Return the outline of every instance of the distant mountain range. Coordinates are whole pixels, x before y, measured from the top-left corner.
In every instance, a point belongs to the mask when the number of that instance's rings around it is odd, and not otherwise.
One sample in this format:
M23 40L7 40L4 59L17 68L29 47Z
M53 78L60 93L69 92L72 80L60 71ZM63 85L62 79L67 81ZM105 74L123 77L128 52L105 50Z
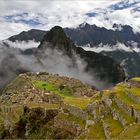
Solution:
M109 30L105 28L101 28L94 25L90 25L86 23L84 24L79 25L79 27L75 29L66 28L65 31L68 36L79 46L83 47L86 50L94 51L100 53L104 54L104 55L108 56L116 61L122 65L126 70L128 76L131 77L136 76L140 76L140 33L137 32L137 33L134 32L132 27L127 25L124 26L115 24L114 23L113 28L115 30Z
M110 83L118 83L116 82L121 81L125 78L123 70L117 63L108 57L101 54L96 53L91 51L86 51L80 47L76 47L72 41L68 38L61 27L57 26L53 28L45 35L38 48L41 50L41 55L46 49L47 48L55 49L64 53L62 54L70 57L69 58L72 60L73 66L71 67L77 67L78 64L76 62L80 60L77 60L77 55L81 60L79 61L83 60L85 64L86 64L84 69L86 72L91 74L91 78L93 76L97 77L97 79L102 81L106 80ZM46 44L49 42L51 45Z
M8 40L15 42L16 40L21 41L35 40L36 42L40 42L45 34L46 34L46 31L39 30L35 29L30 29L32 30L26 31L28 32L24 31L17 35L11 36Z
M84 24L79 25L79 27L75 29L69 28L65 28L65 31L68 36L75 42L77 43L77 45L81 46L85 45L90 44L91 47L94 46L98 45L102 43L104 45L116 45L117 41L118 42L122 43L126 45L130 45L130 42L133 41L139 43L140 43L139 37L140 39L140 35L139 33L135 33L133 32L133 28L131 26L125 25L126 26L114 24L113 27L114 30L109 30L103 27L98 27L95 25L91 25L87 23L82 23Z
M94 46L98 45L102 43L104 45L115 45L119 42L124 44L128 46L133 45L130 43L134 42L138 43L138 46L140 46L140 33L137 33L133 32L133 28L131 26L125 25L126 26L114 24L113 26L114 30L109 30L103 27L98 27L95 25L91 25L87 23L81 23L78 28L64 28L64 30L68 37L69 37L79 46L83 46L89 44L90 44L91 47ZM17 41L15 40L22 41L35 40L36 42L41 41L46 32L47 31L45 31L33 29L26 32L24 31L17 35L11 37L7 39L11 41Z
M92 85L99 89L110 87L116 83L123 81L125 79L125 75L124 71L120 65L112 59L107 56L90 51L86 51L80 47L75 46L72 40L69 39L62 28L57 26L47 32L36 30L31 30L28 32L23 32L18 35L9 38L9 40L14 41L27 41L31 40L40 41L39 39L42 35L42 39L38 48L33 48L24 50L17 48L12 48L5 40L1 43L3 50L1 50L1 55L5 53L4 58L1 59L1 64L5 64L6 70L1 67L0 75L3 75L0 77L1 85L4 85L13 79L17 74L28 71L46 71L52 73L56 73L67 76L77 78L84 82Z
M140 76L140 33L138 32L134 32L132 27L128 25L122 25L114 24L112 28L112 30L107 29L103 27L98 27L95 25L91 25L87 23L82 23L76 28L64 28L64 30L67 35L76 45L81 47L85 49L86 50L93 51L98 53L102 53L103 55L108 56L116 61L124 67L126 72L129 77L138 76ZM20 34L10 37L9 40L14 41L18 40L19 41L28 41L30 40L41 41L41 40L46 32L45 31L37 30L33 29L35 30L30 30L26 32L21 32ZM31 50L28 50L29 54Z

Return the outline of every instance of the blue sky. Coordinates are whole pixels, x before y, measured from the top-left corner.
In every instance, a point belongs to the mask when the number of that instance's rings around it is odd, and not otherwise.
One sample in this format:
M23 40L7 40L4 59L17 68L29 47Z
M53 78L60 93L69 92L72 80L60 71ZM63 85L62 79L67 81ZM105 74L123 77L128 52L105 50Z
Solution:
M140 19L140 0L74 0L60 0L23 0L0 0L0 39L4 39L10 36L18 33L24 30L26 31L33 28L48 30L54 26L59 25L63 27L76 27L80 24L86 21L90 24L96 24L97 26L104 27L111 29L113 24L115 23L120 24L126 24L131 25L134 29L135 33L140 31L139 27Z

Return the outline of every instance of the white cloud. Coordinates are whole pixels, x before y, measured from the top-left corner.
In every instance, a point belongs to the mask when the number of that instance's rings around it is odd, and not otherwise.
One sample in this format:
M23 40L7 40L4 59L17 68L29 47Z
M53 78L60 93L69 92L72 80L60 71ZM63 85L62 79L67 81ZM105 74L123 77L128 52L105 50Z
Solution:
M28 42L24 41L18 41L14 42L7 40L5 40L4 43L5 43L11 47L14 48L21 48L19 49L23 50L31 48L37 48L38 47L40 43L38 42L33 41L35 40L29 40Z
M32 28L36 28L45 30L49 30L51 28L56 25L59 25L63 27L75 27L85 21L91 24L95 24L98 26L103 26L109 28L111 28L113 23L117 23L126 24L132 25L135 29L136 31L140 28L138 28L140 21L140 12L134 12L131 7L127 9L121 10L113 11L107 8L109 5L117 3L122 0L117 1L107 0L96 0L92 1L80 0L74 0L76 1L71 0L63 1L55 0L49 1L51 0L31 0L27 1L23 0L14 0L10 1L6 0L0 0L0 39L4 39L7 38L12 35L16 34L24 30L28 30ZM37 20L37 21L42 24L35 25L29 24L19 20L24 20L28 21L33 20ZM99 14L95 17L89 17L85 14L91 11L95 11ZM5 19L5 16L12 16L14 15L11 20ZM130 0L128 1L132 2L135 0ZM26 13L28 14L23 15L21 14ZM110 20L106 20L107 17ZM136 5L139 6L139 4Z
M139 48L137 43L132 41L133 42L127 42L131 45L130 46L126 46L125 44L118 42L117 41L116 45L112 45L106 44L108 45L103 45L102 43L97 46L92 46L92 47L88 44L84 46L80 46L83 47L84 50L89 51L93 51L99 53L103 51L107 52L111 52L119 50L119 51L132 52L140 52L140 48Z
M1 22L0 20L0 37L1 41L3 39L5 39L20 32L24 30L29 30L30 28L28 25L20 23L16 23L12 22L9 23L5 22Z

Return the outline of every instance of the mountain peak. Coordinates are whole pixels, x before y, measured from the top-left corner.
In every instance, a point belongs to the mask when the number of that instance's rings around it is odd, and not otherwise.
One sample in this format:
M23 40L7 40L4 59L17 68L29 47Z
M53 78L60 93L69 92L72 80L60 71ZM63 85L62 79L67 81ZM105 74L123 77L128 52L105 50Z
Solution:
M88 27L91 25L86 22L84 22L78 26L80 27L78 28L83 28Z
M64 51L68 50L66 51L70 52L69 51L71 52L72 49L71 48L73 43L72 42L67 36L64 31L62 27L58 26L53 27L50 31L48 31L41 42L41 44L39 46L40 49L43 49L44 47L43 43L45 42L49 42L51 44L51 48L55 48L60 49ZM48 47L50 46L45 46L45 48Z
M44 37L43 41L49 42L53 44L51 45L55 45L53 46L60 44L58 45L66 44L69 40L64 31L62 27L58 26L56 26L52 28Z

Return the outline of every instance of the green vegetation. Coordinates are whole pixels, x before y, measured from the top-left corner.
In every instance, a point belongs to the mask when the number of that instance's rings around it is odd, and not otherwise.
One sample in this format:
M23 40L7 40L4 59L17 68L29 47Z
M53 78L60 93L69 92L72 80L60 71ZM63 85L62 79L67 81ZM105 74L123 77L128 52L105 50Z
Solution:
M135 95L136 96L140 96L140 88L138 88L132 87L134 88L129 88L126 90L130 92L130 93Z
M25 104L30 108L39 108L37 107L48 109L58 109L60 105L58 104L42 103L28 102L30 103Z
M4 119L2 116L1 112L0 114L0 125L3 123Z
M78 107L82 109L86 109L85 108L88 104L90 100L90 98L86 97L76 97L78 98L74 97L68 97L64 99L64 102L74 106Z
M130 80L135 81L136 81L140 82L140 77L135 77Z
M139 124L135 124L131 126L125 131L126 132L121 133L121 136L120 134L119 139L140 139L140 125Z
M5 110L10 110L5 112L3 109L2 111L1 109L0 116L0 123L2 123L2 121L3 121L7 118L10 123L14 124L18 122L20 118L20 117L23 113L23 107L18 105L16 106L6 106L6 109ZM2 105L1 108L3 108Z
M126 124L132 124L134 122L134 118L131 117L120 108L119 108L117 104L113 101L111 106L113 110L114 108L116 112L117 111L122 118L128 123Z
M108 130L110 133L111 134L110 137L117 137L123 130L124 129L122 125L119 121L113 119L112 115L111 114L107 114L109 115L105 116L104 121L108 126Z
M26 90L25 87L25 86L29 87L27 86L32 86L29 79L28 79L23 76L19 76L17 77L16 78L13 82L9 84L3 92L5 92L7 90L11 89L15 92L13 93L19 93L15 91L22 91Z
M23 74L18 77L4 90L4 94L0 98L1 105L0 112L0 130L5 130L1 133L0 131L0 139L2 137L10 139L14 138L49 139L106 139L105 132L106 128L110 139L127 139L140 138L140 125L135 123L138 122L139 124L139 116L137 117L135 113L135 109L139 113L140 109L140 104L135 100L129 96L129 92L135 96L135 97L140 96L140 88L133 87L130 82L130 86L126 83L119 83L113 88L109 90L96 91L92 89L89 85L85 85L81 82L72 78L62 77L58 75L51 75L43 73L38 75L34 74ZM5 117L10 125L11 129L8 130L5 126ZM17 134L11 136L8 131L10 131L12 128ZM133 117L131 117L132 113L132 106L134 108ZM83 120L83 116L87 116L87 120ZM128 115L127 108L131 111ZM76 109L80 113L77 115ZM68 104L64 107L61 105ZM24 135L28 133L28 137ZM123 108L125 104L126 108ZM64 124L62 123L64 120Z
M47 90L56 94L60 95L61 97L65 97L72 96L73 95L71 90L68 86L64 86L63 89L61 85L59 88L55 86L54 85L54 84L48 82L42 81L33 81L33 83L35 86L36 87L37 87L43 90Z
M114 88L114 92L115 92L117 97L123 102L127 105L129 106L133 106L135 109L140 110L140 104L135 101L128 96L125 91L125 87L121 86L117 86Z
M74 96L72 91L68 86L64 85L60 85L59 88L54 86L53 84L47 82L41 81L34 81L34 85L39 88L43 90L47 90L51 92L59 95L64 98L64 102L65 102L71 105L82 108L83 109L86 107L90 100L90 98L86 97L76 97Z
M101 122L98 122L88 128L89 130L89 131L87 135L87 139L105 139L105 136L102 124Z
M80 118L75 116L71 114L58 113L60 114L57 115L57 119L65 120L73 122L76 124L77 124L81 125L79 126L83 128L85 127L85 121L81 119Z

